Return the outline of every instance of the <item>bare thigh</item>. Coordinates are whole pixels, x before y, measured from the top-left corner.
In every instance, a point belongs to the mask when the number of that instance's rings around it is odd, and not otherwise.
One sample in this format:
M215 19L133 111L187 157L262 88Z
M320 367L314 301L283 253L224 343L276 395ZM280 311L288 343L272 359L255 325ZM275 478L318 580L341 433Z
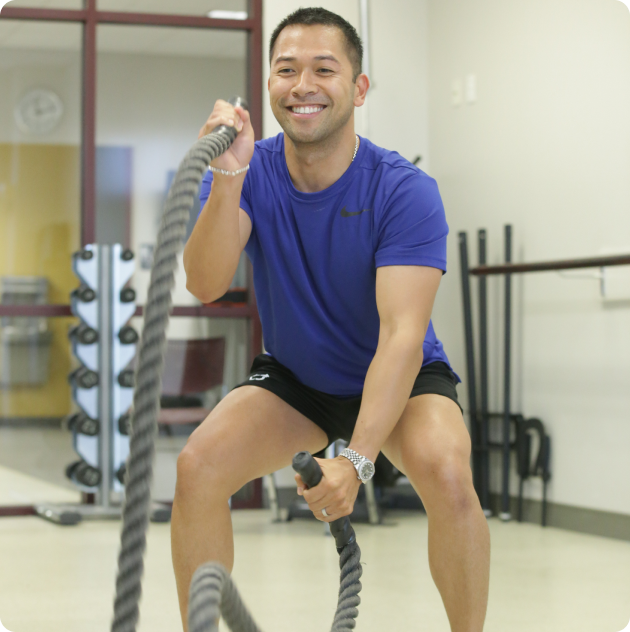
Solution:
M230 392L191 435L180 456L179 463L194 463L196 470L208 474L215 484L226 494L231 495L248 482L289 465L295 453L301 451L318 452L327 445L327 436L317 425L273 393L260 387L247 385L238 388Z
M444 487L435 487L435 482L464 481L472 485L472 474L470 466L471 440L460 409L451 399L435 394L425 394L410 398L402 416L382 448L383 453L396 467L407 476L425 504L433 501L432 496L442 494Z

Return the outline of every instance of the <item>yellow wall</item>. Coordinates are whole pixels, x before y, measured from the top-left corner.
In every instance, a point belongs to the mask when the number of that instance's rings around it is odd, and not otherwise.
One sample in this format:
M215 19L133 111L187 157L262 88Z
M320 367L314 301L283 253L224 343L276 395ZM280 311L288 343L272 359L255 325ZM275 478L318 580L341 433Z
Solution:
M71 254L80 247L80 150L75 146L0 144L0 275L46 276L49 280L49 303L68 304L70 291L78 286L78 280L71 270ZM71 371L72 355L67 336L68 326L76 320L68 318L51 318L48 322L53 335L48 383L40 387L20 386L0 389L0 417L56 417L68 414L70 410L71 394L66 375Z

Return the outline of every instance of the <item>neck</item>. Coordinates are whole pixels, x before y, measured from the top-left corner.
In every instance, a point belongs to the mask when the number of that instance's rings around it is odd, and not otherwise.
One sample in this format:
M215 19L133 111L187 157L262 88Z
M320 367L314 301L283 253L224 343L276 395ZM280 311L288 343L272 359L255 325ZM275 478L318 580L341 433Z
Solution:
M353 124L345 127L338 134L319 143L295 143L284 133L285 157L290 176L296 189L302 192L316 192L324 190L336 182L345 172L352 162L357 138Z

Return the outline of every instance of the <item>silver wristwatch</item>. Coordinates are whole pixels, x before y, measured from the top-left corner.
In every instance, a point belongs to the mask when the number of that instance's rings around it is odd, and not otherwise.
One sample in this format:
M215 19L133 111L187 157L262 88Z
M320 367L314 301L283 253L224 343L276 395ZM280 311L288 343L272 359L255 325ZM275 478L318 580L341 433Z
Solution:
M364 484L372 478L375 472L375 466L369 459L346 447L340 454L340 455L350 460L357 471L357 478Z

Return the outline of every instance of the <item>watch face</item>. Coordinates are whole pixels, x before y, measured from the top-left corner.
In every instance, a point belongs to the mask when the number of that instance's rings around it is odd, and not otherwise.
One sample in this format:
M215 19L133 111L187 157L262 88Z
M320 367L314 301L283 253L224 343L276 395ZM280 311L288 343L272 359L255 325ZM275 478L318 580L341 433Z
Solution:
M364 461L360 467L359 475L361 479L365 481L369 480L373 477L375 470L374 464L369 461Z

